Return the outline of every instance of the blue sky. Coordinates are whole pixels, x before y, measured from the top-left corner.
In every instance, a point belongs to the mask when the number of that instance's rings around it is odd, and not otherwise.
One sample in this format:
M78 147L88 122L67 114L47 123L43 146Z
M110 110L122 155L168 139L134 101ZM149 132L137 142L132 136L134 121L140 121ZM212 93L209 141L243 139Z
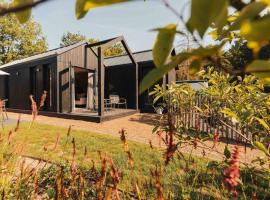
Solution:
M89 37L101 40L121 35L125 37L130 47L134 51L139 51L153 48L152 47L157 33L149 31L154 28L163 26L169 23L177 23L179 21L175 15L164 6L161 0L149 0L145 1L141 0L132 1L127 3L116 4L111 6L98 8L90 11L87 16L80 20L76 20L75 15L75 0L53 0L34 9L33 14L34 20L40 23L49 44L49 49L59 47L60 39L65 31L78 32ZM180 11L184 4L187 0L171 0L172 4Z

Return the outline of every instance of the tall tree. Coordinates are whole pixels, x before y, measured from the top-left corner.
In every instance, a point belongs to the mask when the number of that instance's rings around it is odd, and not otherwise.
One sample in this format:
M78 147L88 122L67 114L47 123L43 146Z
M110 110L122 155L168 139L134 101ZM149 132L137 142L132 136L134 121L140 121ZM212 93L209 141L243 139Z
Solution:
M0 64L4 64L14 60L23 58L28 56L46 51L48 47L45 37L43 35L41 27L37 22L30 20L23 24L20 23L17 18L13 15L7 15L0 18Z
M85 40L87 40L85 36L78 32L79 33L75 33L68 32L64 33L61 39L60 46L61 47L69 45ZM114 45L105 50L106 51L104 53L105 57L109 57L114 56L121 55L125 52L123 46L119 43L118 43ZM88 41L90 43L94 43L99 41L99 40L91 38L89 38Z
M62 47L70 45L81 41L86 40L86 37L78 32L79 33L75 33L68 32L64 33L61 39L60 47Z

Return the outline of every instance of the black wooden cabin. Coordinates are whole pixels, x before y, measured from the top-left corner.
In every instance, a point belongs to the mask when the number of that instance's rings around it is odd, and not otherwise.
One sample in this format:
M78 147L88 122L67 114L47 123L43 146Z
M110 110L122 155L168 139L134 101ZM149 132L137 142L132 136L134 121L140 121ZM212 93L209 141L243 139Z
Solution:
M19 60L0 66L1 70L10 73L10 76L0 76L0 98L9 100L7 106L11 111L24 112L29 112L31 106L28 95L32 94L38 103L44 90L46 90L48 95L43 109L41 114L93 121L99 122L133 113L139 110L146 112L153 111L148 93L151 88L142 95L138 96L138 88L139 82L154 66L151 51L132 53L123 37L118 37L92 44L85 41L68 46L60 48ZM124 112L114 114L107 112L103 100L108 98L110 94L116 94L123 98L127 99L128 105L128 109ZM103 51L117 42L121 42L126 51L126 55L108 58L104 58ZM173 70L158 83L164 84L175 80L175 71ZM86 109L92 112L77 112L76 106L81 104L86 104Z

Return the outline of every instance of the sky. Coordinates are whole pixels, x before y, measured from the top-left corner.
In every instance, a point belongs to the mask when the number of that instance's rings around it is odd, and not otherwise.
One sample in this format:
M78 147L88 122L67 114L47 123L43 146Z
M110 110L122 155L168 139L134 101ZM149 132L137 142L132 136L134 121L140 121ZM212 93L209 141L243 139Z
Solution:
M173 14L169 9L165 7L161 0L135 0L127 3L115 4L110 6L97 8L90 11L82 20L77 20L75 16L75 0L52 0L47 3L33 9L33 16L34 20L41 24L42 28L50 49L59 47L60 41L63 34L68 31L77 33L79 32L89 38L93 38L101 40L123 35L133 52L151 49L153 46L157 32L150 31L151 29L164 26L170 23L178 23L179 21L176 15ZM182 7L190 0L170 0L173 6L180 12ZM187 16L189 12L187 8L184 15Z

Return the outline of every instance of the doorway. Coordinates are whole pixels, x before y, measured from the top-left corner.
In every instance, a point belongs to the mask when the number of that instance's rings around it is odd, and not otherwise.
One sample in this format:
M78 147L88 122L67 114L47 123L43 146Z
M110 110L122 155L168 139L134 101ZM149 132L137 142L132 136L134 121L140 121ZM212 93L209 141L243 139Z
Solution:
M94 107L94 73L87 69L78 67L74 67L74 93L73 97L74 103L74 107L77 108L93 109Z

